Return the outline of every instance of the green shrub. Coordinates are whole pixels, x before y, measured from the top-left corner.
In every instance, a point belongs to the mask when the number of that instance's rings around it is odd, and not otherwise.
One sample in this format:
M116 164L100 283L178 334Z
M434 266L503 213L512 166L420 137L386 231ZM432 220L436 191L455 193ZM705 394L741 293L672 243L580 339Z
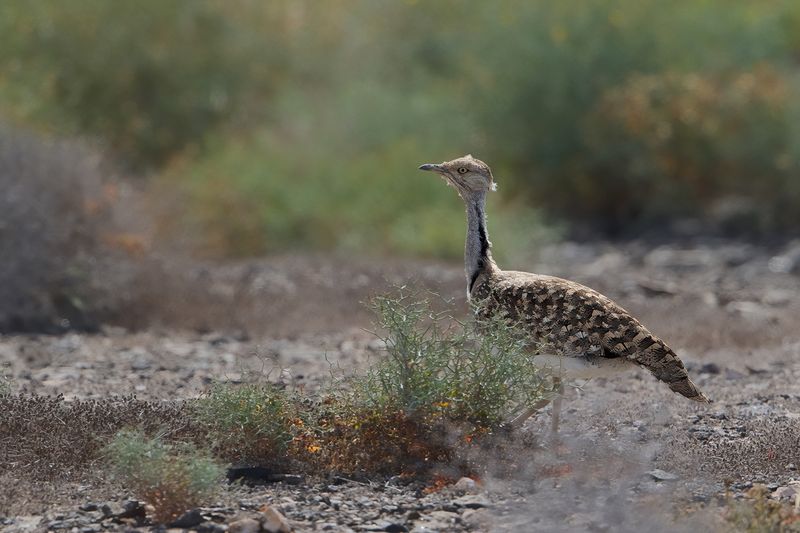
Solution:
M753 70L722 75L669 73L631 77L622 85L605 93L586 122L587 166L573 179L569 198L553 190L552 201L565 205L576 201L584 206L584 214L596 218L614 219L619 224L629 220L697 214L727 199L739 200L753 212L749 221L752 229L788 228L800 222L796 212L788 207L800 203L800 188L797 184L799 150L791 141L800 109L793 102L793 79L783 72L764 66Z
M50 0L32 5L25 2L7 2L0 7L0 69L15 82L9 83L0 76L0 85L15 115L64 130L100 137L129 162L146 167L158 165L185 148L201 144L203 137L237 114L245 98L268 98L272 80L280 74L281 59L275 56L271 37L248 23L248 6L241 1L234 7L208 0L163 2L147 0L133 4L90 0L74 5ZM249 12L264 12L255 5Z
M245 141L228 142L199 160L182 160L168 168L162 184L181 187L184 192L183 212L176 218L174 210L170 210L162 227L173 237L189 236L197 250L213 256L243 256L287 250L306 249L372 254L404 254L457 258L463 255L464 207L441 180L417 171L416 166L425 160L417 142L406 140L385 146L372 153L349 156L319 148L310 150L264 135ZM492 197L489 201L506 204L492 220L492 233L499 259L521 259L518 250L530 249L553 236L534 211L514 203L510 194L502 193Z
M118 433L106 448L105 453L115 474L124 485L132 490L137 497L154 506L154 520L159 523L169 523L186 511L205 503L213 496L225 470L205 453L187 444L175 445L166 443L159 437L149 438L139 431L123 431Z
M448 312L433 312L429 301L401 290L398 294L378 297L371 303L377 315L378 334L386 346L386 355L346 382L346 388L322 403L317 420L319 457L330 467L350 472L395 474L401 472L423 474L442 468L451 472L468 473L477 466L467 458L467 451L486 444L499 429L518 414L553 392L549 375L539 370L532 361L536 348L526 344L515 326L497 317L470 320L466 323L455 322Z
M532 2L498 7L486 5L480 13L486 30L465 42L463 60L479 83L472 85L473 104L487 137L490 155L510 167L515 187L530 203L568 220L592 224L595 229L618 232L633 224L686 216L702 218L732 194L753 204L764 228L780 231L797 226L784 214L800 201L794 176L798 134L795 104L798 88L792 62L798 51L797 29L800 25L800 11L796 2L748 3L640 0L577 0L564 2ZM625 117L644 110L636 133L628 129ZM694 116L672 113L685 103L698 107ZM502 29L510 37L497 46L494 36ZM770 215L777 203L783 215Z
M89 0L76 6L50 0L35 4L11 1L0 4L0 104L3 114L53 130L99 137L139 166L167 170L163 182L185 189L185 205L169 207L170 225L210 254L242 256L300 248L455 257L460 254L461 206L429 177L416 176L415 165L471 152L491 163L501 186L502 207L492 225L500 253L542 226L534 209L610 232L678 217L708 218L707 213L749 204L752 215L743 225L775 232L796 227L799 198L795 164L798 154L796 57L800 51L800 4L789 0L762 2L623 0L579 0L490 3L467 0L398 3L355 0L349 3L213 1L142 2L121 7L104 0ZM711 104L697 117L673 113L675 106ZM639 128L629 128L629 110L645 112Z
M471 318L468 323L454 322L449 312L434 312L428 301L402 292L397 295L376 297L373 301L380 337L386 346L386 357L374 363L356 383L357 393L367 407L377 410L400 410L412 418L442 417L452 421L467 422L488 430L495 429L544 397L548 390L548 375L532 363L537 348L530 345L514 324L500 318Z
M532 363L535 348L526 344L514 326L499 318L473 319L463 324L454 320L448 312L433 312L429 301L401 291L397 294L378 297L373 301L381 340L386 344L386 355L359 374L338 378L311 397L291 394L270 384L218 384L194 405L194 420L213 444L213 450L227 461L285 469L289 463L292 469L309 468L315 472L342 472L366 475L407 473L424 474L438 466L467 472L474 467L462 452L479 445L517 415L553 392L550 376Z
M209 392L199 400L196 406L197 420L208 429L216 453L229 461L271 465L286 461L287 450L294 437L294 429L300 422L291 400L286 392L270 384L247 384L237 385L221 383L211 388Z

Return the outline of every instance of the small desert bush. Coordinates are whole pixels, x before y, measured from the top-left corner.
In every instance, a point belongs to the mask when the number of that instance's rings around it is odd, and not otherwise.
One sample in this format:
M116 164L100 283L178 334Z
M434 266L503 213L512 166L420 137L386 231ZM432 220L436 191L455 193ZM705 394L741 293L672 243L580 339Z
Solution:
M207 454L188 444L168 444L159 437L149 438L139 431L120 431L104 450L116 476L141 499L154 507L153 518L160 523L169 523L186 511L204 503L214 494L225 470Z
M354 380L358 393L366 406L379 410L399 410L412 417L443 417L453 421L461 421L491 430L544 397L549 379L532 363L536 347L527 342L515 324L499 317L474 316L466 322L454 320L450 311L435 312L428 301L402 291L396 295L376 297L371 303L377 315L378 336L386 346L386 357L369 368L363 376Z
M292 398L286 391L268 383L262 384L253 384L249 383L238 385L222 383L215 385L195 406L198 421L213 435L213 448L217 454L229 461L250 463L264 465L274 465L287 459L287 450L296 433L295 428L302 425Z
M386 354L364 371L349 377L337 376L332 383L311 397L265 384L217 384L195 406L195 418L210 436L215 452L230 462L285 468L288 461L317 471L355 473L363 475L409 473L421 474L442 466L463 472L471 469L462 451L481 444L517 414L552 393L552 381L532 363L534 348L525 343L515 325L497 317L473 318L463 323L452 318L452 313L434 311L429 300L401 290L398 294L376 297L371 304L377 315L376 333L386 346Z
M351 471L393 473L405 471L420 472L445 465L462 470L469 469L460 452L500 429L504 423L552 392L552 385L546 373L541 372L533 363L534 348L525 342L514 324L498 317L472 318L465 323L455 320L449 312L435 312L428 300L401 291L395 295L375 297L372 304L377 316L377 334L387 347L385 356L347 382L350 391L323 401L323 415L317 426L330 429L321 436L322 454L331 449L330 462L340 468Z
M0 122L0 272L0 331L32 331L59 332L69 329L93 330L123 307L127 315L131 311L122 303L131 298L131 293L144 292L133 282L141 275L144 244L139 225L146 217L137 212L136 202L115 176L114 167L87 144L73 140L50 138ZM123 223L124 218L138 220L128 226Z
M62 134L82 134L101 138L127 162L145 168L157 166L179 151L201 143L203 136L237 114L243 100L257 96L265 99L284 68L283 59L272 50L282 48L279 31L263 32L264 27L278 27L281 11L241 2L234 7L207 0L163 3L149 0L134 5L116 5L100 0L91 0L71 8L59 2L46 1L31 9L23 3L11 2L0 7L1 48L0 71L18 80L12 84L0 79L0 91L8 100L8 112L26 120L60 128ZM254 15L263 15L258 26Z
M93 256L100 245L101 229L108 225L108 213L105 208L106 198L97 159L76 143L50 140L0 124L0 257L4 258L0 265L0 330L51 329L70 325L80 327L88 322L89 301L96 292L90 277Z
M518 193L555 215L597 230L618 233L645 225L663 228L664 221L687 216L716 221L709 211L748 211L762 229L792 231L798 201L797 180L797 74L793 64L798 48L797 30L800 19L797 2L779 0L771 3L678 0L667 3L651 0L572 0L560 2L529 2L499 7L487 4L476 8L484 30L465 42L462 51L472 81L469 91L493 161L504 161ZM492 45L499 30L512 35L499 46ZM748 230L740 221L737 230Z
M737 501L729 498L728 506L726 510L725 519L734 530L749 533L793 533L800 532L800 511L794 505L783 503L770 497L770 491L763 485L759 484L750 489L744 499Z
M794 103L793 87L796 83L794 77L772 67L762 65L751 70L723 74L671 72L634 76L604 94L586 121L585 133L587 166L573 177L568 201L554 190L553 201L571 205L576 201L583 205L587 216L615 217L618 224L627 220L698 214L706 209L737 233L796 226L796 211L789 207L800 203L800 189L797 185L797 147L792 138L799 109Z

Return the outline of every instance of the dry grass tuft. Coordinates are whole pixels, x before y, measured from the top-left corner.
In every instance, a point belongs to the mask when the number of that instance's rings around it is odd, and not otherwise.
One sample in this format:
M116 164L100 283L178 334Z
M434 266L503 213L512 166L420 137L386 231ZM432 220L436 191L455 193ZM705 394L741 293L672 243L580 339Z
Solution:
M97 400L66 400L62 398L30 395L0 395L0 475L6 473L15 474L38 480L67 479L74 478L98 460L100 451L119 430L130 427L140 427L151 433L161 428L169 428L171 438L189 438L192 432L186 404L180 403L142 401L132 397Z

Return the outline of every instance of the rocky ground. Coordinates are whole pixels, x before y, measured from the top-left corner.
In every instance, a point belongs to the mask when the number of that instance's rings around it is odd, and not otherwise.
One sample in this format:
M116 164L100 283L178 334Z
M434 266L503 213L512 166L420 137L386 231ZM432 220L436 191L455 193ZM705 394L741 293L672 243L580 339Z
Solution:
M224 490L215 505L187 516L183 525L201 532L270 530L270 512L279 511L296 531L613 531L726 529L722 516L755 485L764 484L772 498L793 503L800 473L800 244L772 250L742 243L709 242L679 246L561 244L541 250L538 263L514 266L578 280L607 294L635 314L682 356L697 384L715 403L700 406L675 395L644 372L630 372L613 379L576 383L567 391L559 437L550 438L548 411L537 416L522 430L530 444L520 450L513 473L502 467L503 457L483 456L489 474L476 484L467 479L439 490L399 478L366 480L288 476L282 480L251 487L232 485ZM173 400L198 396L215 380L242 381L257 376L311 389L330 377L331 364L348 371L380 356L380 345L368 331L369 321L360 301L390 284L412 279L464 304L460 266L380 261L356 263L318 257L293 257L204 270L204 290L218 295L218 305L234 309L237 299L248 298L248 320L191 330L168 325L136 332L112 326L92 335L73 333L61 336L0 336L0 360L15 392L63 395L66 401L132 394L144 399ZM0 467L0 528L9 531L69 530L82 532L147 528L141 505L105 474L96 460L69 472L49 464L46 446L39 461L16 461L9 451ZM267 317L263 328L253 327L259 316Z

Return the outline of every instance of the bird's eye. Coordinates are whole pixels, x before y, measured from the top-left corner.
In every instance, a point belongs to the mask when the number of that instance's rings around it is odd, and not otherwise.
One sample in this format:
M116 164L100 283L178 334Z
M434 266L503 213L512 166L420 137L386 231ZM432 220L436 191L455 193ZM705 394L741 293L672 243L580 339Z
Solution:
M459 169L458 167L458 173L463 174L467 173L468 169L464 167L460 167Z

